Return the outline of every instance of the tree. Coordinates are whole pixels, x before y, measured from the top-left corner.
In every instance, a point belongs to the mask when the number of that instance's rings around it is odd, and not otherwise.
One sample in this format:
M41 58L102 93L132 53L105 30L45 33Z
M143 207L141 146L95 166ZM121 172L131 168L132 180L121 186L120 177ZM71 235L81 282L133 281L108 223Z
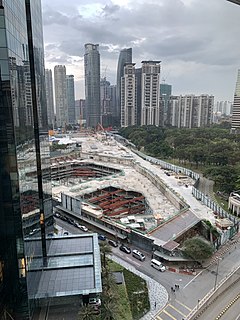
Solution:
M78 313L78 320L96 320L96 316L95 312L93 308L93 306L85 305L83 305Z
M110 246L106 241L102 241L100 244L101 260L102 263L104 268L106 269L107 265L106 264L106 257L107 255L112 253L111 247Z
M210 257L211 257L214 251L214 249L210 242L209 242L202 238L198 237L194 237L185 241L184 240L182 251L188 256L192 258L197 261L205 260Z
M106 301L105 301L102 306L102 315L104 320L112 320L117 318L118 316L118 311L119 313L118 307L116 303L116 301L110 300Z

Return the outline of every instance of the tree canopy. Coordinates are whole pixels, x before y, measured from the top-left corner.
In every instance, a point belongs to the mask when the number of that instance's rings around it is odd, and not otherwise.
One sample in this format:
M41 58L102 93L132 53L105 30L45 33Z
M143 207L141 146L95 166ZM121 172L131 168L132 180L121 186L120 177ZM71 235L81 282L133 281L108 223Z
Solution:
M182 251L188 256L197 261L205 260L210 257L211 257L214 251L214 249L211 243L202 238L198 237L194 237L185 241L184 240Z
M178 161L180 165L194 166L199 169L208 177L214 181L218 189L224 192L230 193L232 191L240 188L240 135L231 134L228 128L215 125L210 128L179 129L177 128L161 128L153 126L130 127L121 129L120 134L124 137L132 142L139 150L143 149L145 153L154 157L169 160L173 160Z

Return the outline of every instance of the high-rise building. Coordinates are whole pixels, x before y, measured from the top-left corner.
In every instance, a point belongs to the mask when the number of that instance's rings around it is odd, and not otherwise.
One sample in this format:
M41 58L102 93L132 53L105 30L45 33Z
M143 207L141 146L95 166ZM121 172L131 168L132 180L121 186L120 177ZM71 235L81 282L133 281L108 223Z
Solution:
M135 67L135 63L126 63L124 67L124 73L121 79L121 127L126 127L136 125L137 107L136 86Z
M63 65L58 65L54 67L54 77L55 93L55 97L56 117L56 123L58 127L66 128L65 127L69 122L68 118L67 97L67 93L66 72L66 67Z
M93 44L87 43L89 44L85 44L84 64L85 74L85 84L86 116L86 120L87 127L96 127L101 121L100 117L101 113L100 90L100 55L98 50L100 45L96 44Z
M105 77L101 79L100 84L100 90L101 108L101 117L104 114L109 114L110 112L110 99L109 92L110 82L106 80L106 77Z
M232 120L231 129L233 133L240 133L240 70L239 68L238 72L236 85L233 104L233 109Z
M113 116L113 113L116 108L116 85L110 85L109 88L110 105L110 111ZM113 126L113 123L112 124Z
M141 121L141 125L151 125L160 126L163 121L161 113L160 102L160 61L142 61L142 97L141 102L142 106Z
M164 124L165 124L167 117L168 102L170 97L172 94L172 86L164 82L160 84L160 94L162 105L164 116Z
M124 67L125 63L132 63L132 48L126 48L122 50L121 49L118 61L117 71L116 98L116 108L113 113L114 121L117 125L120 125L121 115L121 79L124 74Z
M215 106L214 111L221 114L221 115L225 115L228 116L232 114L233 102L229 101L217 101L216 105Z
M0 319L5 314L8 318L21 320L30 319L34 304L33 296L38 284L41 269L45 264L47 252L45 236L45 226L53 223L52 214L51 183L46 97L44 75L44 60L41 9L41 1L19 0L2 0L0 7L0 38L1 48L0 71L0 158L0 270ZM25 237L36 232L40 238L37 245L29 240L28 250L26 250ZM30 280L32 271L38 267L38 272L34 282Z
M214 96L210 95L205 95L203 94L199 96L192 95L178 96L171 96L169 100L169 104L168 117L167 124L174 127L183 128L188 128L207 127L212 124L212 119L214 103Z
M137 120L136 118L137 123L136 123L139 127L141 124L141 104L142 86L142 68L135 68L135 74L137 86L136 88L137 92L136 95L137 95L136 99L137 103Z
M66 78L67 96L67 100L68 118L68 123L71 124L75 124L75 96L74 79L74 75L67 75Z
M55 121L54 110L53 90L53 83L52 74L52 70L48 69L45 69L45 78L46 94L47 108L48 122L49 128L54 128Z

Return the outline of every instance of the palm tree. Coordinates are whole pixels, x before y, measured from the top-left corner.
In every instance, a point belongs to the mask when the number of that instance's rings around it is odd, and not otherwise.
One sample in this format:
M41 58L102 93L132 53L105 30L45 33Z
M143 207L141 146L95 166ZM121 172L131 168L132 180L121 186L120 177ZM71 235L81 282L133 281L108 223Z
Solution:
M102 263L105 269L106 269L106 257L107 255L112 253L112 250L108 243L105 241L104 241L100 243L100 247L101 257Z
M105 301L102 306L102 315L104 320L112 320L116 319L116 316L118 316L118 307L116 303L116 301L110 300L106 301Z
M96 314L93 308L93 306L85 305L83 305L79 311L78 314L78 320L96 320Z

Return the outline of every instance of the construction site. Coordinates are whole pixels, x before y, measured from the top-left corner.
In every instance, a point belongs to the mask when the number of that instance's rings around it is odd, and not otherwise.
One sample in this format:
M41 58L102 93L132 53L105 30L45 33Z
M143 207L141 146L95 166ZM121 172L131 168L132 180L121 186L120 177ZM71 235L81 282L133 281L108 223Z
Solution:
M185 234L195 233L202 230L201 221L206 219L216 226L216 217L210 209L192 195L192 189L195 182L194 172L185 173L172 166L172 170L167 167L163 167L150 159L152 163L141 158L127 146L120 142L113 136L103 133L94 133L86 136L82 135L68 138L68 142L81 144L81 152L76 155L72 153L63 155L52 159L53 191L53 196L58 202L58 210L64 214L69 215L76 220L103 233L108 237L130 242L145 250L152 252L158 258L170 261L186 261L177 250Z

